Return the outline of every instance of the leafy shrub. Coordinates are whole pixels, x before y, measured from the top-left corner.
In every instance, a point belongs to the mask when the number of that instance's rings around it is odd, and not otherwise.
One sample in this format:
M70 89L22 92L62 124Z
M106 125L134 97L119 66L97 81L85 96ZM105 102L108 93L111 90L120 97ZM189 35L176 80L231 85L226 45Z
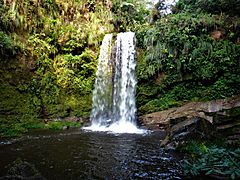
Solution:
M227 178L232 179L238 179L240 176L240 171L239 167L240 163L240 148L231 149L226 146L221 146L213 144L209 144L193 142L190 142L182 148L182 151L187 153L191 155L192 156L192 160L185 160L183 164L183 166L184 172L186 176L197 176L203 174L208 176L209 175L213 175Z
M0 32L0 50L1 60L3 57L7 57L12 56L16 54L16 47L14 42L13 41L5 32L1 31Z
M177 3L175 9L174 7L174 11L180 12L179 11L201 12L205 12L215 14L226 13L232 15L232 16L237 15L239 16L240 8L240 1L238 0L213 0L215 1L209 0L191 0L193 1L185 0L179 0Z

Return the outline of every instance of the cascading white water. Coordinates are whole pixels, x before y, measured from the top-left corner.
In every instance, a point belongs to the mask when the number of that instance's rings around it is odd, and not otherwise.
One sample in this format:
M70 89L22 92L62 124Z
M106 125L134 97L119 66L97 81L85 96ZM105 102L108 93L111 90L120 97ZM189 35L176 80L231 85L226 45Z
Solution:
M118 133L144 133L145 131L137 128L136 123L136 105L135 100L136 84L135 69L136 65L135 56L135 34L132 32L128 32L124 33L118 33L115 44L112 51L111 45L112 34L106 35L102 43L96 76L95 88L93 92L93 107L92 111L91 120L92 125L84 129L96 131L108 131ZM110 59L110 55L111 50L111 57Z
M131 31L127 33L120 33L117 35L115 55L114 65L115 69L113 76L114 81L113 90L113 118L117 120L116 122L118 125L127 124L127 123L136 126L136 109L135 98L136 84L135 69L136 65L135 56L135 35Z
M112 34L106 34L102 42L102 46L101 46L96 75L95 86L94 85L93 95L92 102L93 100L91 118L92 124L96 126L100 126L105 125L106 121L109 117L109 109L111 109L111 68L110 64L111 56L111 50Z

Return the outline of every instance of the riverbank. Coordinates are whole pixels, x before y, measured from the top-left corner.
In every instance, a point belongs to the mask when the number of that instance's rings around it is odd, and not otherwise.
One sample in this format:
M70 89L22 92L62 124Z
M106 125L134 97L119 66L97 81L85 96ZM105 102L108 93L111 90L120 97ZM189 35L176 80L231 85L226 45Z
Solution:
M73 128L78 128L82 126L83 124L82 118L79 118L74 117L70 118L66 118L50 119L44 119L32 121L25 123L19 124L16 128L16 126L12 129L5 129L3 132L3 129L0 137L20 137L27 133L32 131L35 130L53 130L51 131L58 130L67 130Z

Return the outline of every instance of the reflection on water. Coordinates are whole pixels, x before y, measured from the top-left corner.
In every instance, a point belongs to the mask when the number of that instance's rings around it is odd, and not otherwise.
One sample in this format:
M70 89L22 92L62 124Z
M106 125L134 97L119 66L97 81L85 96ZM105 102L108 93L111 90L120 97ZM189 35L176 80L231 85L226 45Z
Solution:
M163 149L159 148L161 135L160 132L142 135L136 134L109 134L102 132L87 132L79 130L72 131L50 132L48 131L27 136L18 139L4 140L0 141L0 157L1 161L0 166L0 176L6 175L7 170L5 166L12 162L17 158L20 158L32 164L48 179L133 179L145 178L158 179L180 179L182 173L176 156L171 153L167 152Z

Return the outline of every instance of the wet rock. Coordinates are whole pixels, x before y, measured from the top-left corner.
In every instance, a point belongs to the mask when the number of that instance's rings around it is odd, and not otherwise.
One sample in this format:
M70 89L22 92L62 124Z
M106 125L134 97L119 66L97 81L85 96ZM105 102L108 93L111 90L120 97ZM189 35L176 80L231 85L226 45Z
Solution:
M141 125L148 127L148 128L153 130L160 129L158 128L164 129L168 127L169 127L169 121L170 116L176 109L177 108L172 108L172 109L148 114L144 116L139 117L139 122L140 120Z
M188 103L180 107L176 108L172 108L168 110L148 114L139 118L142 125L147 127L151 129L164 129L168 134L166 138L162 143L164 145L171 144L171 143L176 145L185 141L188 139L197 138L206 138L210 135L216 134L220 137L225 137L232 143L239 143L240 131L240 95L232 98L217 100L206 102L194 102Z
M67 126L63 126L62 128L63 130L67 130L71 127Z
M211 131L214 129L213 124L212 124L204 119L199 117L192 117L194 118L187 119L174 125L168 130L168 134L166 138L162 141L161 146L166 146L171 149L172 148L174 148L190 140L197 139L197 140L202 139L209 138L213 136L214 135L214 131Z
M8 166L9 168L7 175L3 177L0 177L0 179L15 180L33 180L45 180L45 179L33 165L25 161L20 160L22 159L18 159Z

